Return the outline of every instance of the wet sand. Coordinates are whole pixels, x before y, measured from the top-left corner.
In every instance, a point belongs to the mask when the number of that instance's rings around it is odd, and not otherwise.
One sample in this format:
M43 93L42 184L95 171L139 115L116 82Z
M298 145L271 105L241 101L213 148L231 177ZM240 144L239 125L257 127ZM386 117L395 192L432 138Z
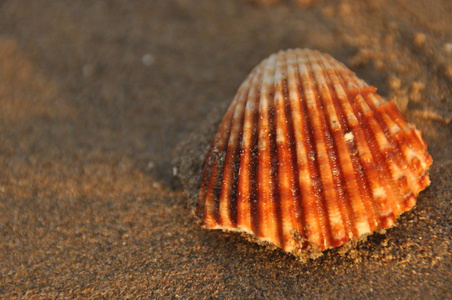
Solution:
M1 1L0 9L0 298L110 297L181 298L414 298L443 299L452 297L451 262L452 136L452 4L448 0L426 2L419 0L381 1L315 1L305 9L288 0L271 6L262 6L243 0L214 1L210 0L77 2L48 0L44 4L37 1ZM239 235L201 229L192 215L190 203L199 183L199 169L208 143L241 82L257 63L278 50L296 47L318 49L342 61L381 94L399 105L409 120L422 131L434 160L430 173L432 185L420 194L416 207L399 218L396 226L383 235L377 233L345 255L330 250L320 259L302 264L295 257L251 243Z

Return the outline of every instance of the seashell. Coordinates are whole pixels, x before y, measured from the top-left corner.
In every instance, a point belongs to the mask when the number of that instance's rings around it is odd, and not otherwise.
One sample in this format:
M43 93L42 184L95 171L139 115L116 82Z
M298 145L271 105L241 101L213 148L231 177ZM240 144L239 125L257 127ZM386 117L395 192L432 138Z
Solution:
M275 53L260 63L243 82L224 117L204 162L201 185L196 211L205 228L244 232L259 242L269 243L303 258L314 258L320 256L323 250L343 245L380 229L391 228L399 215L413 208L418 194L431 183L427 171L432 161L420 131L407 121L392 102L387 102L376 93L376 88L367 84L342 64L328 55L308 49L296 49Z

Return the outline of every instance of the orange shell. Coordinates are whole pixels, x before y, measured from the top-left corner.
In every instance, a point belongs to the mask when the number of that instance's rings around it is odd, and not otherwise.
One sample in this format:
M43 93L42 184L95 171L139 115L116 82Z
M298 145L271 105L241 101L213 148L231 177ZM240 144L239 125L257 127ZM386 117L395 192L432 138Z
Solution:
M415 206L417 195L430 184L428 169L432 161L420 131L407 121L392 102L386 102L376 93L376 89L358 78L342 64L328 55L308 49L280 51L261 62L244 81L222 121L204 163L201 186L196 212L206 228L245 232L262 241L270 242L288 252L299 254L306 248L323 250L340 246L351 240L379 229L392 227L399 215Z

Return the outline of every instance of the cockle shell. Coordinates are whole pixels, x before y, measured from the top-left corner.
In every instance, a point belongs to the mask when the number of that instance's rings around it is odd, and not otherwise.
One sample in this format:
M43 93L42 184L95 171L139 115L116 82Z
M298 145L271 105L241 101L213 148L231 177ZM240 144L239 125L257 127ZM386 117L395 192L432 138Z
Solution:
M315 258L325 249L340 246L350 241L378 230L393 226L397 217L415 206L417 195L431 183L427 171L432 161L420 131L407 121L392 102L387 102L378 95L375 88L367 84L342 64L328 55L308 49L297 49L279 52L262 61L243 82L222 121L204 163L202 180L196 212L206 228L243 232L297 255Z

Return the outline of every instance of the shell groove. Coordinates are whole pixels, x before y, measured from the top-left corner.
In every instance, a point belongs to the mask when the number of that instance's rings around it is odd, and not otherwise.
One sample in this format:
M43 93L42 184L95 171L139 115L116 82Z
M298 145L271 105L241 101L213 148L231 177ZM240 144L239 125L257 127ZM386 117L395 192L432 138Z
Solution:
M379 229L391 227L399 215L415 206L417 195L431 183L427 171L432 161L420 132L404 118L393 103L384 101L376 92L375 88L368 85L342 64L328 55L308 49L297 49L279 52L262 61L243 82L222 121L204 163L201 185L196 212L206 228L244 232L299 256L307 249L316 249L320 252L328 248L340 246L351 240Z

